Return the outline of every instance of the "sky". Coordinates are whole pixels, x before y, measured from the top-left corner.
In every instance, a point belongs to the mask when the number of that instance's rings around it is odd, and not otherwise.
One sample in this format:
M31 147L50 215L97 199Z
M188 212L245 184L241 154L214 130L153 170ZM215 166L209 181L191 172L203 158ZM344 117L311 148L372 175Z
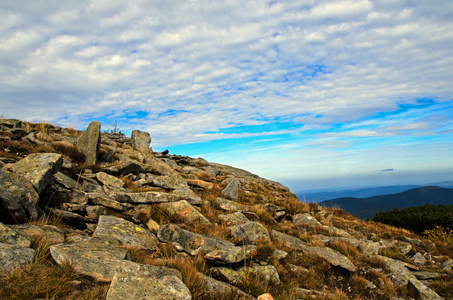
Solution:
M418 0L263 1L223 0L121 1L106 0L88 1L39 1L4 0L0 2L0 115L32 122L43 122L83 130L93 120L101 121L103 131L111 129L114 123L127 135L134 129L150 132L154 151L169 150L171 154L187 155L234 166L289 186L293 192L317 189L362 187L405 184L422 184L453 179L453 0Z

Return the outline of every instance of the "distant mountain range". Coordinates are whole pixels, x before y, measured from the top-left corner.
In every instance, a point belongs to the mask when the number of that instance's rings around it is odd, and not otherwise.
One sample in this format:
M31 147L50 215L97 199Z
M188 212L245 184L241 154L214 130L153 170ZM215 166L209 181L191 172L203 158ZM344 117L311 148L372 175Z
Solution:
M307 202L307 203L314 202L318 202L340 198L345 197L364 198L381 195L385 195L399 193L407 190L424 186L436 186L446 188L453 188L453 181L442 181L444 182L429 183L422 185L399 185L389 186L373 187L356 189L336 190L311 190L303 192L295 192L300 201Z
M320 202L319 204L325 207L330 207L341 208L353 215L358 217L364 220L373 218L377 212L386 211L397 208L401 209L406 207L419 206L423 205L427 203L436 205L440 204L445 205L453 205L453 188L443 188L436 186L425 186L423 187L414 188L403 192L392 194L376 196L364 198L344 197Z

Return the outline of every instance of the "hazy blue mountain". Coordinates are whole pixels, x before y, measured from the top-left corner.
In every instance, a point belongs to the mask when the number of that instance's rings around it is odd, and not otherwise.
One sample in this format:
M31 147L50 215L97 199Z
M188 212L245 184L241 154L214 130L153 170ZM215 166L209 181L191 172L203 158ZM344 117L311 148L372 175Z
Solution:
M424 186L435 186L447 188L453 188L453 181L442 181L444 182L429 183L421 185L405 185L385 186L379 187L359 188L355 189L335 190L311 190L304 192L295 192L300 201L307 202L318 202L340 198L345 197L364 198L382 195L394 194L402 192L407 190Z
M320 202L321 206L341 208L355 216L365 220L373 218L377 212L386 211L396 208L402 208L423 205L427 203L432 204L453 205L453 189L449 188L443 188L435 186L426 186L408 190L400 193L362 198L344 197Z

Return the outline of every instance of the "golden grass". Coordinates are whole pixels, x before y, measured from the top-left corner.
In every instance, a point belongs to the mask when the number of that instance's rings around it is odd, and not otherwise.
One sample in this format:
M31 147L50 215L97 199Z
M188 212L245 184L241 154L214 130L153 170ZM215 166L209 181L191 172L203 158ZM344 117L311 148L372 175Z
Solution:
M390 258L398 260L409 263L413 263L412 262L409 258L402 254L399 248L395 247L384 247L379 249L379 255L385 256Z

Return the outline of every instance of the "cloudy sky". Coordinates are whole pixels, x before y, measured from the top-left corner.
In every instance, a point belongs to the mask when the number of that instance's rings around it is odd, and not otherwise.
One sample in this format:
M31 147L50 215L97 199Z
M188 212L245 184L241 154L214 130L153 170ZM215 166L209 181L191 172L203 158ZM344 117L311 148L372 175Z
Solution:
M0 2L0 114L6 117L84 129L93 120L101 121L103 130L111 129L114 122L126 133L138 129L150 132L153 139L152 146L155 151L169 149L170 153L193 156L246 169L264 177L282 182L295 191L323 188L425 183L453 179L453 0L316 1L312 0L268 1L255 0L205 1L192 0L158 1L38 1L5 0Z

